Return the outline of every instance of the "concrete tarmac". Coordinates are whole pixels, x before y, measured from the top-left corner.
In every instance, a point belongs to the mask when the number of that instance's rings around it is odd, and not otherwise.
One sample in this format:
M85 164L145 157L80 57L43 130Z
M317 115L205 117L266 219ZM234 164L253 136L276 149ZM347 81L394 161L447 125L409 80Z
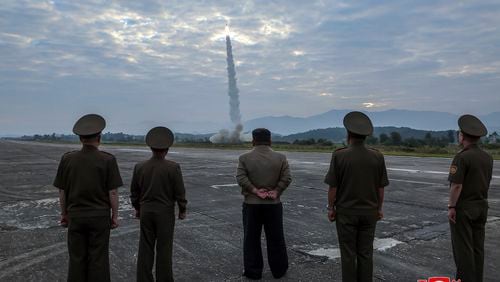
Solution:
M66 230L58 225L59 217L58 190L51 185L62 153L80 148L75 145L64 145L0 140L0 281L66 281L68 258L66 243ZM434 276L453 276L455 270L452 256L449 227L447 216L448 189L447 174L451 159L440 158L386 157L390 183L386 189L385 218L377 224L374 258L374 281L413 281ZM173 147L167 157L180 163L183 173L189 202L187 220L176 222L174 248L174 274L177 281L247 281L242 276L242 196L234 178L238 156L245 151L229 150L187 149ZM284 225L290 265L285 281L341 281L340 260L335 224L329 223L326 216L327 186L322 182L330 161L330 153L315 153L285 152L289 160L294 181L282 197L284 208ZM150 154L146 147L125 147L103 146L102 149L116 155L125 186L120 189L120 226L111 232L110 257L112 281L135 281L135 273L140 222L132 217L134 213L129 200L129 187L133 168L136 162L148 159ZM485 257L485 281L499 281L500 272L500 167L496 161L489 196L490 210L486 228ZM266 260L262 280L273 280ZM265 254L265 236L263 235L263 253Z

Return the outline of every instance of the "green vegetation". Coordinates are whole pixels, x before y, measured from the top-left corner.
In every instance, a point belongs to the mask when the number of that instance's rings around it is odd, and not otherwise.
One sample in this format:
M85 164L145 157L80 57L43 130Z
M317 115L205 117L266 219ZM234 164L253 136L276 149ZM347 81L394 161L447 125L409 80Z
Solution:
M366 142L369 146L378 150L387 155L429 157L453 157L460 149L455 143L456 131L449 130L440 134L435 137L432 132L425 133L422 138L411 137L404 139L401 133L394 131L387 133L382 133L378 136L371 136L367 138ZM296 139L292 141L283 141L282 139L273 137L273 149L280 151L315 152L331 152L346 145L341 142L337 142L324 138L313 139L315 138ZM213 144L208 140L209 134L200 135L176 134L176 142L174 146L188 148L222 149L245 150L251 149L251 143L231 144ZM136 135L130 135L122 133L105 133L102 140L104 144L119 146L145 146L144 141L144 136ZM47 134L45 135L24 136L16 140L49 142L52 143L78 143L78 137L74 135L65 135ZM500 140L495 132L486 138L482 139L482 147L491 154L495 159L500 160Z

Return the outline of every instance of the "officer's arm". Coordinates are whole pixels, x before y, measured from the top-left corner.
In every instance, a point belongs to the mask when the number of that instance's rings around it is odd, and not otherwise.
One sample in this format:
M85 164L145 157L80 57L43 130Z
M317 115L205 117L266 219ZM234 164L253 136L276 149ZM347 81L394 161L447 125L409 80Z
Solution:
M284 190L289 186L292 181L289 165L286 159L285 159L282 164L281 170L280 173L280 179L277 185L276 189L279 194L283 193Z
M109 191L109 196L112 212L112 217L113 225L115 225L111 227L116 228L118 225L118 206L119 208L118 192L116 188Z
M460 153L453 159L449 174L448 179L450 183L450 188L449 207L455 207L457 203L462 190L462 183L464 182L465 178L466 165Z
M450 182L450 193L448 209L448 218L450 222L455 223L456 223L456 205L462 190L462 184L457 183L453 182Z
M449 206L451 207L455 207L462 190L462 184L455 183L451 182L450 185L450 189Z
M381 211L382 211L383 207L384 197L384 193L385 191L384 187L380 187L379 189L378 187L378 210Z
M250 180L248 176L248 172L244 162L240 156L236 176L237 183L241 186L243 191L247 193L252 193L256 194L257 193L257 189Z
M131 203L135 210L138 211L140 210L140 199L141 189L139 184L138 181L139 176L138 175L138 171L137 164L134 168L134 170L133 175L130 187L130 191L131 195L130 194Z
M66 207L65 198L65 193L63 189L60 189L59 192L59 201L61 210L61 214L60 225L67 228L68 224L67 211Z
M59 202L62 216L66 216L67 213L66 208L65 198L65 194L64 190L60 189L59 190Z
M328 191L328 209L333 209L335 204L337 191L337 187L330 187Z
M175 181L174 185L175 193L175 198L177 202L179 210L179 217L180 219L184 219L186 214L187 204L185 188L181 169L179 165L177 165L176 170L175 177L174 181Z

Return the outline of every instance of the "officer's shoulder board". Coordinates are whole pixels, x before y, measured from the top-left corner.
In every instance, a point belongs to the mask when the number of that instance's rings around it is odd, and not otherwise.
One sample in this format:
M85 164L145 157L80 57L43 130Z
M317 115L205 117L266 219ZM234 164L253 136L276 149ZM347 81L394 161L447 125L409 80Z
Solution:
M369 149L376 152L380 153L381 152L377 149L372 147L368 147L368 149Z
M63 158L65 158L69 157L73 154L79 151L80 150L72 150L74 151L70 151L63 154Z
M113 158L114 158L116 157L112 154L105 151L98 151L101 153L106 157Z
M347 146L345 147L338 148L333 152L336 152L344 150L348 148Z
M457 155L462 153L470 149L467 147L462 149L457 153Z
M177 162L170 160L166 159L166 164L167 162L170 166L175 167L179 166L180 168L180 166Z

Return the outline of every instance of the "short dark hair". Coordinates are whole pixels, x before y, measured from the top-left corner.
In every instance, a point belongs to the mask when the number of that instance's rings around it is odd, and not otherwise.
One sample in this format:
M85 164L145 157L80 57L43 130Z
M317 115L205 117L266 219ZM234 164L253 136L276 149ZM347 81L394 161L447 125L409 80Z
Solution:
M470 142L477 142L479 141L481 137L475 136L470 135L462 131L461 130L462 136L463 134L464 139L468 140Z
M169 151L168 147L167 149L163 149L151 148L151 151L154 153L164 153Z
M346 132L348 132L348 136L352 139L359 140L365 140L367 136L363 135L358 135L360 134L353 133L349 131Z
M252 131L252 135L253 139L256 144L270 144L271 142L271 133L268 129L264 128L257 128Z
M90 142L98 139L101 135L100 131L99 133L94 134L90 135L83 135L79 136L81 141L84 142Z

